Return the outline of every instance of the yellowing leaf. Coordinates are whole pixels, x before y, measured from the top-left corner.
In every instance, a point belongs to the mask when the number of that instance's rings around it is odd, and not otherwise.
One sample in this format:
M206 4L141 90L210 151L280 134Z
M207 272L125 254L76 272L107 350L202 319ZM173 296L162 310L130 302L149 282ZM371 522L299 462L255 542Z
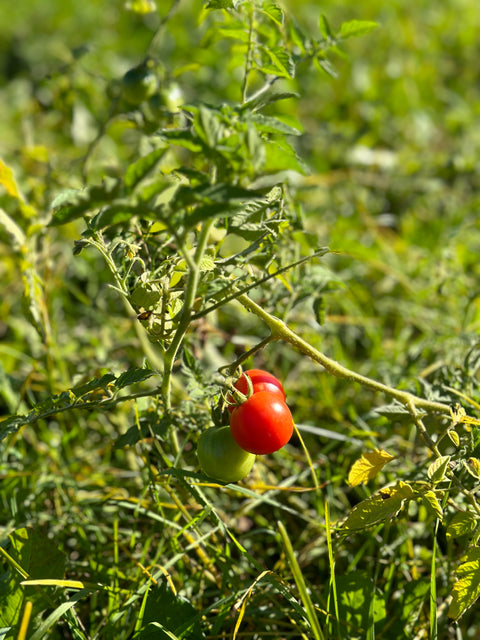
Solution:
M376 476L386 464L394 458L390 454L383 450L374 449L374 451L365 453L353 464L350 470L348 478L348 483L352 486L356 486L362 483L365 483Z
M478 479L480 479L480 460L476 458L472 457L470 457L467 461L466 465L465 465L468 472L474 477Z
M452 592L452 601L450 605L448 614L451 619L456 620L475 602L480 595L480 548L476 547L469 550L463 560L462 564L458 567L456 572L460 579L454 584Z
M397 515L404 505L407 500L411 499L414 495L414 491L410 485L399 481L397 485L383 488L371 496L354 507L341 527L347 530L359 530L392 518Z
M17 199L21 199L20 195L18 191L17 186L14 179L12 170L8 167L0 160L0 183L6 190L9 195Z
M140 15L144 15L155 12L157 9L156 3L152 0L132 0L125 3L125 8L131 11Z

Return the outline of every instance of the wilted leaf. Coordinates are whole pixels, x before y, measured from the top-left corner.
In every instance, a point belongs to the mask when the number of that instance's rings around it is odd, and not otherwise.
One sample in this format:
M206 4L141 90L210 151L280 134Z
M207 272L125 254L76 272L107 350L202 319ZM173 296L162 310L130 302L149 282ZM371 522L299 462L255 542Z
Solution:
M451 619L458 620L465 612L477 599L480 595L480 548L476 547L469 550L456 572L460 579L454 584L452 592L452 601L450 605L448 614Z
M390 487L386 487L380 490L354 507L343 524L342 528L348 530L357 530L365 528L391 518L395 517L402 508L405 502L413 497L414 492L411 486L400 481L397 485Z
M365 483L376 476L386 464L395 458L385 451L376 449L374 451L363 453L360 459L357 460L351 467L348 478L348 483L352 486L356 486L362 483Z

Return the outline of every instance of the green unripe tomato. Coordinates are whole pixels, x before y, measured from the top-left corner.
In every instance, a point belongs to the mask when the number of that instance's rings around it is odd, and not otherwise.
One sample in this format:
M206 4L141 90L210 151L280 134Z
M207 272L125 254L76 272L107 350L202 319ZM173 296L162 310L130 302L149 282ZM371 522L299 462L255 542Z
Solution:
M156 74L146 65L141 65L128 70L122 78L122 95L127 102L138 107L143 102L153 96L158 91L158 82Z
M218 428L209 428L201 434L198 444L197 451L197 455L201 469L208 476L215 480L227 483L232 482L236 482L248 475L252 468L255 461L255 455L247 452L238 445L233 438L229 426L225 426Z

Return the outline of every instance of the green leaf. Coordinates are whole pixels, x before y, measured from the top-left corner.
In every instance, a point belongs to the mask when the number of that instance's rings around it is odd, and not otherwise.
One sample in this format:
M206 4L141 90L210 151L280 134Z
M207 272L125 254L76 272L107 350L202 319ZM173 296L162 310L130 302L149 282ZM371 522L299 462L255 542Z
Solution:
M334 35L326 18L323 14L321 14L319 20L319 25L320 31L325 40L327 40L334 39Z
M364 35L378 28L378 23L372 21L353 20L342 23L338 37L342 39Z
M336 576L336 583L339 617L351 630L355 629L355 637L360 637L359 630L363 631L362 637L367 637L366 631L370 624L372 613L374 622L378 623L385 619L386 615L385 601L381 593L376 590L371 576L365 571L358 570Z
M447 539L454 540L463 536L470 535L475 529L477 525L477 519L471 512L456 512L447 525L446 534Z
M447 479L445 474L449 464L451 456L442 456L438 458L428 467L427 472L428 478L435 484L443 481Z
M186 640L206 640L202 629L201 622L202 613L197 611L186 598L174 594L165 582L151 588L147 598L144 614L142 628L137 640L156 640L174 638L182 638Z
M127 168L124 178L124 183L128 193L132 191L140 181L144 179L148 174L156 165L160 159L164 156L168 148L164 147L162 148L156 149L133 163Z
M443 516L443 510L439 501L436 495L433 490L429 490L421 494L421 499L427 510L430 514L437 518L441 520Z
M263 133L278 133L288 135L298 136L302 134L302 132L274 117L251 113L248 118L248 121L254 124L257 130Z
M452 592L452 601L449 608L448 615L453 620L457 620L464 614L467 609L473 605L480 595L480 548L476 547L470 549L463 558L461 563L456 572L459 577L458 581L454 584Z
M206 9L235 9L235 7L232 0L210 0L206 6Z
M261 109L265 107L278 101L293 98L300 98L299 94L294 92L280 92L268 93L257 96L249 100L240 107L239 111L242 112L249 110L252 111Z
M342 529L351 531L362 529L386 520L395 517L403 507L405 503L413 497L414 491L410 485L399 481L397 485L390 487L386 487L380 490L361 502L352 509L342 526Z
M285 49L278 47L274 47L272 48L266 48L265 51L272 63L272 65L262 65L260 70L265 73L287 78L295 78L295 64L291 55Z
M50 602L45 596L43 591L33 587L25 587L20 584L25 578L32 579L60 579L64 577L65 567L65 556L46 535L33 528L22 528L14 531L8 536L9 545L6 550L11 561L5 560L1 555L2 564L6 564L2 571L2 605L0 609L0 626L4 627L17 625L23 612L24 602L28 600L32 601L34 608L34 615L38 615L49 606Z
M123 187L121 182L112 178L108 178L100 185L94 185L83 190L68 190L58 195L52 203L53 216L50 225L57 226L65 224L81 217L88 212L101 206L110 203L121 194Z
M115 386L117 389L121 389L127 386L144 381L154 375L155 375L155 372L147 369L132 368L123 373L116 379Z
M284 22L284 13L282 9L276 2L271 1L264 3L262 8L263 12L269 16L278 26L282 26Z

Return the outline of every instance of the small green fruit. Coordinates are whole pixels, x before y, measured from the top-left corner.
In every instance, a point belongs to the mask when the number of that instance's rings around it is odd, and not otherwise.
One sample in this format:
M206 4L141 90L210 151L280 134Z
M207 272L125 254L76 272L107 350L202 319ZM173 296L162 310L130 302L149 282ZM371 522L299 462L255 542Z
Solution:
M142 64L127 71L123 77L122 82L122 95L127 102L138 107L143 102L153 96L158 91L158 80L156 75L152 69L150 69L148 65Z
M208 476L215 480L227 483L232 482L236 482L248 475L254 465L255 459L255 455L247 452L238 445L233 438L229 426L224 426L219 428L212 428L208 429L201 434L198 444L197 450L197 454L201 469Z

